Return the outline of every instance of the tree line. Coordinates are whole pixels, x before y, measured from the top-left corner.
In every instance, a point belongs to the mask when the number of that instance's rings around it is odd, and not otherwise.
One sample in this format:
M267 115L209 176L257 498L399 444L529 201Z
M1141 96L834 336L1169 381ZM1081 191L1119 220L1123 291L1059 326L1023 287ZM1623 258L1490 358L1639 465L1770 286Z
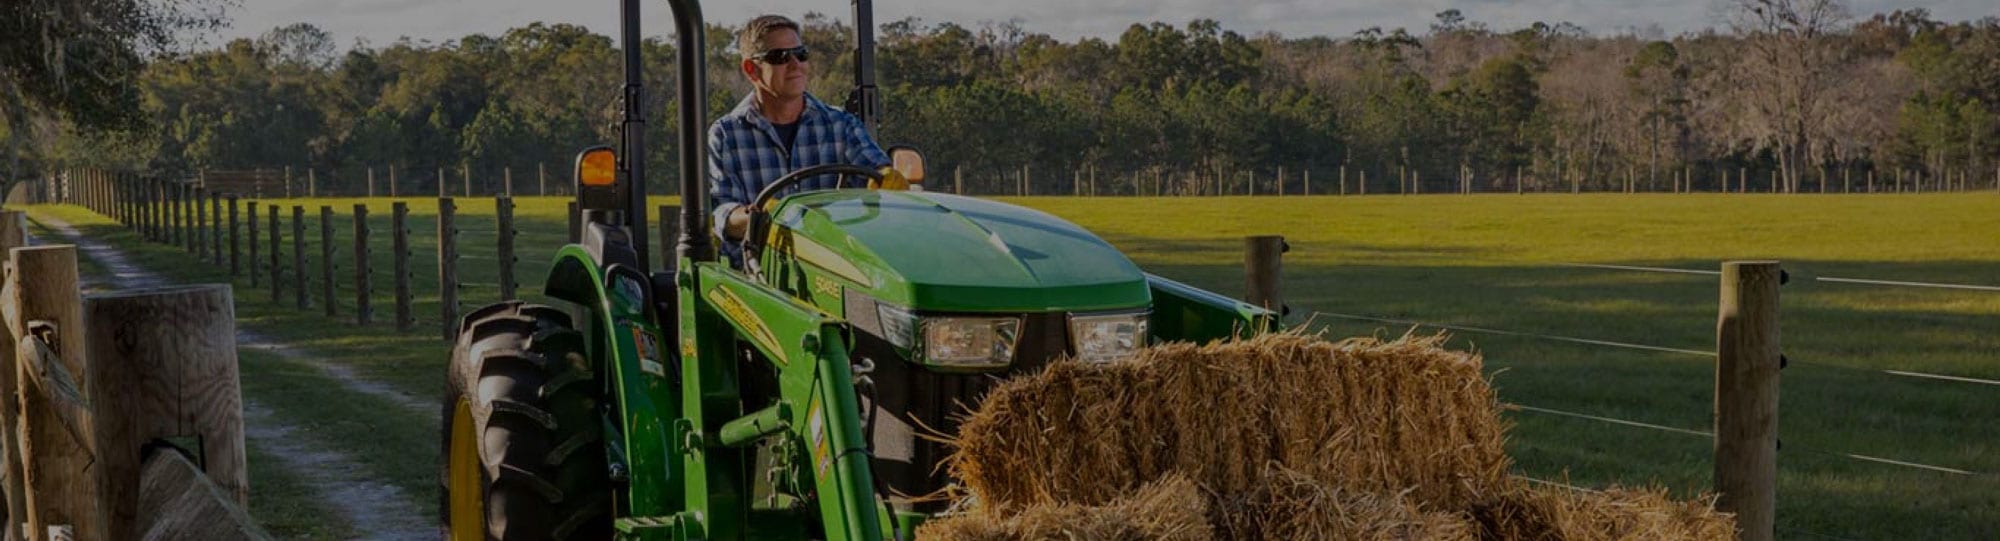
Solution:
M877 55L884 100L879 139L923 148L937 178L958 170L974 181L1011 183L1026 168L1037 192L1068 192L1077 176L1136 179L1173 185L1311 172L1329 181L1342 166L1376 179L1420 179L1434 187L1613 187L1628 180L1661 189L1683 174L1714 187L1716 174L1749 171L1757 189L1804 190L1823 177L1867 171L1933 179L1955 174L1990 180L2000 165L2000 19L1942 23L1920 8L1857 18L1836 0L1731 0L1727 28L1672 36L1640 30L1600 36L1562 22L1496 30L1452 9L1421 30L1371 28L1343 38L1241 34L1212 21L1133 24L1114 39L1061 40L1009 23L973 26L908 19L881 25ZM186 174L206 169L313 168L323 175L358 176L362 168L467 169L482 177L567 163L581 147L614 140L620 79L617 47L610 38L573 25L533 23L501 34L337 48L331 35L307 23L284 26L252 39L144 60L101 108L120 112L112 123L68 113L31 132L13 158L43 167L82 165ZM674 184L673 42L654 37L644 45L655 190ZM803 40L815 51L813 94L838 107L851 87L854 28L828 16L803 16ZM707 45L710 116L726 113L749 89L735 69L734 26L709 25Z

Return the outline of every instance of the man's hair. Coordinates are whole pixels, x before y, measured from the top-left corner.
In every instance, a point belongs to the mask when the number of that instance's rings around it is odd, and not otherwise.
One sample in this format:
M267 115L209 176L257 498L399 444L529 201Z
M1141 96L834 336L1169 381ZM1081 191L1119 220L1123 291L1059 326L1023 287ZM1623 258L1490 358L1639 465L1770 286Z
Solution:
M800 27L795 21L780 15L761 15L751 19L738 34L738 47L741 57L747 60L766 51L762 41L766 34L774 30L783 29L789 29L797 33Z

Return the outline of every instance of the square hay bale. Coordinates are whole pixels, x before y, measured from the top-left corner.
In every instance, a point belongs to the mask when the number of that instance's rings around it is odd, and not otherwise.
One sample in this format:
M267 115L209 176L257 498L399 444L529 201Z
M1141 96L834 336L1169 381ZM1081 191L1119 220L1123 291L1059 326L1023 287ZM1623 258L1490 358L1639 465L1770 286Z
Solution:
M1110 541L1208 541L1216 538L1206 519L1207 507L1197 487L1184 476L1170 476L1102 506L1071 504L1048 504L1031 506L1005 517L980 511L929 522L918 528L917 538L927 541L1064 541L1087 540Z
M1247 541L1435 540L1442 541L1470 541L1477 538L1478 528L1463 514L1428 511L1420 508L1402 494L1374 494L1331 487L1297 472L1273 466L1265 470L1262 486L1248 493L1216 496L1218 501L1211 502L1211 520L1221 538Z
M1673 500L1664 489L1633 489L1581 490L1558 487L1531 486L1519 481L1508 491L1473 507L1470 512L1485 539L1606 541L1613 540L1652 540L1667 541L1736 539L1736 524L1732 515L1714 510L1712 495L1685 502Z
M1435 508L1461 509L1503 481L1509 463L1503 449L1504 430L1492 389L1482 375L1477 355L1440 349L1443 335L1396 340L1352 339L1334 343L1299 334L1276 334L1245 341L1205 345L1173 344L1146 350L1133 359L1098 367L1059 362L1041 373L1008 382L995 389L961 427L950 469L983 504L1002 510L1043 503L1104 504L1166 475L1180 473L1211 492L1234 495L1258 488L1267 464L1276 464L1332 488L1371 493L1407 493L1414 503Z

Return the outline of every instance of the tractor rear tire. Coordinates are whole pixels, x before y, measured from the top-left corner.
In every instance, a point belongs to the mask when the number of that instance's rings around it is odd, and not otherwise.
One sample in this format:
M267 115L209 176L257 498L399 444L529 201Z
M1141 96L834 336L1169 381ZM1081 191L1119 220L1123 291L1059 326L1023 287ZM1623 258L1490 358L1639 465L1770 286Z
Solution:
M597 407L602 401L581 334L571 326L568 314L554 308L511 301L481 308L466 316L452 356L442 414L442 453L440 509L448 540L608 539L611 535L612 490Z

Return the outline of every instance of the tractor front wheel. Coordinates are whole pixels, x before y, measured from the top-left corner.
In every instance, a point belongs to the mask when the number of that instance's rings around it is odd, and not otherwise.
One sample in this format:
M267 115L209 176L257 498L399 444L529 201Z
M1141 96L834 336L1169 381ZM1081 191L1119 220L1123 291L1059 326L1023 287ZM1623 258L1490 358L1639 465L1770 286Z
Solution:
M442 413L441 515L450 541L576 539L607 539L611 532L611 490L596 406L600 401L581 335L571 326L568 315L551 307L509 302L481 308L466 317L453 352Z

